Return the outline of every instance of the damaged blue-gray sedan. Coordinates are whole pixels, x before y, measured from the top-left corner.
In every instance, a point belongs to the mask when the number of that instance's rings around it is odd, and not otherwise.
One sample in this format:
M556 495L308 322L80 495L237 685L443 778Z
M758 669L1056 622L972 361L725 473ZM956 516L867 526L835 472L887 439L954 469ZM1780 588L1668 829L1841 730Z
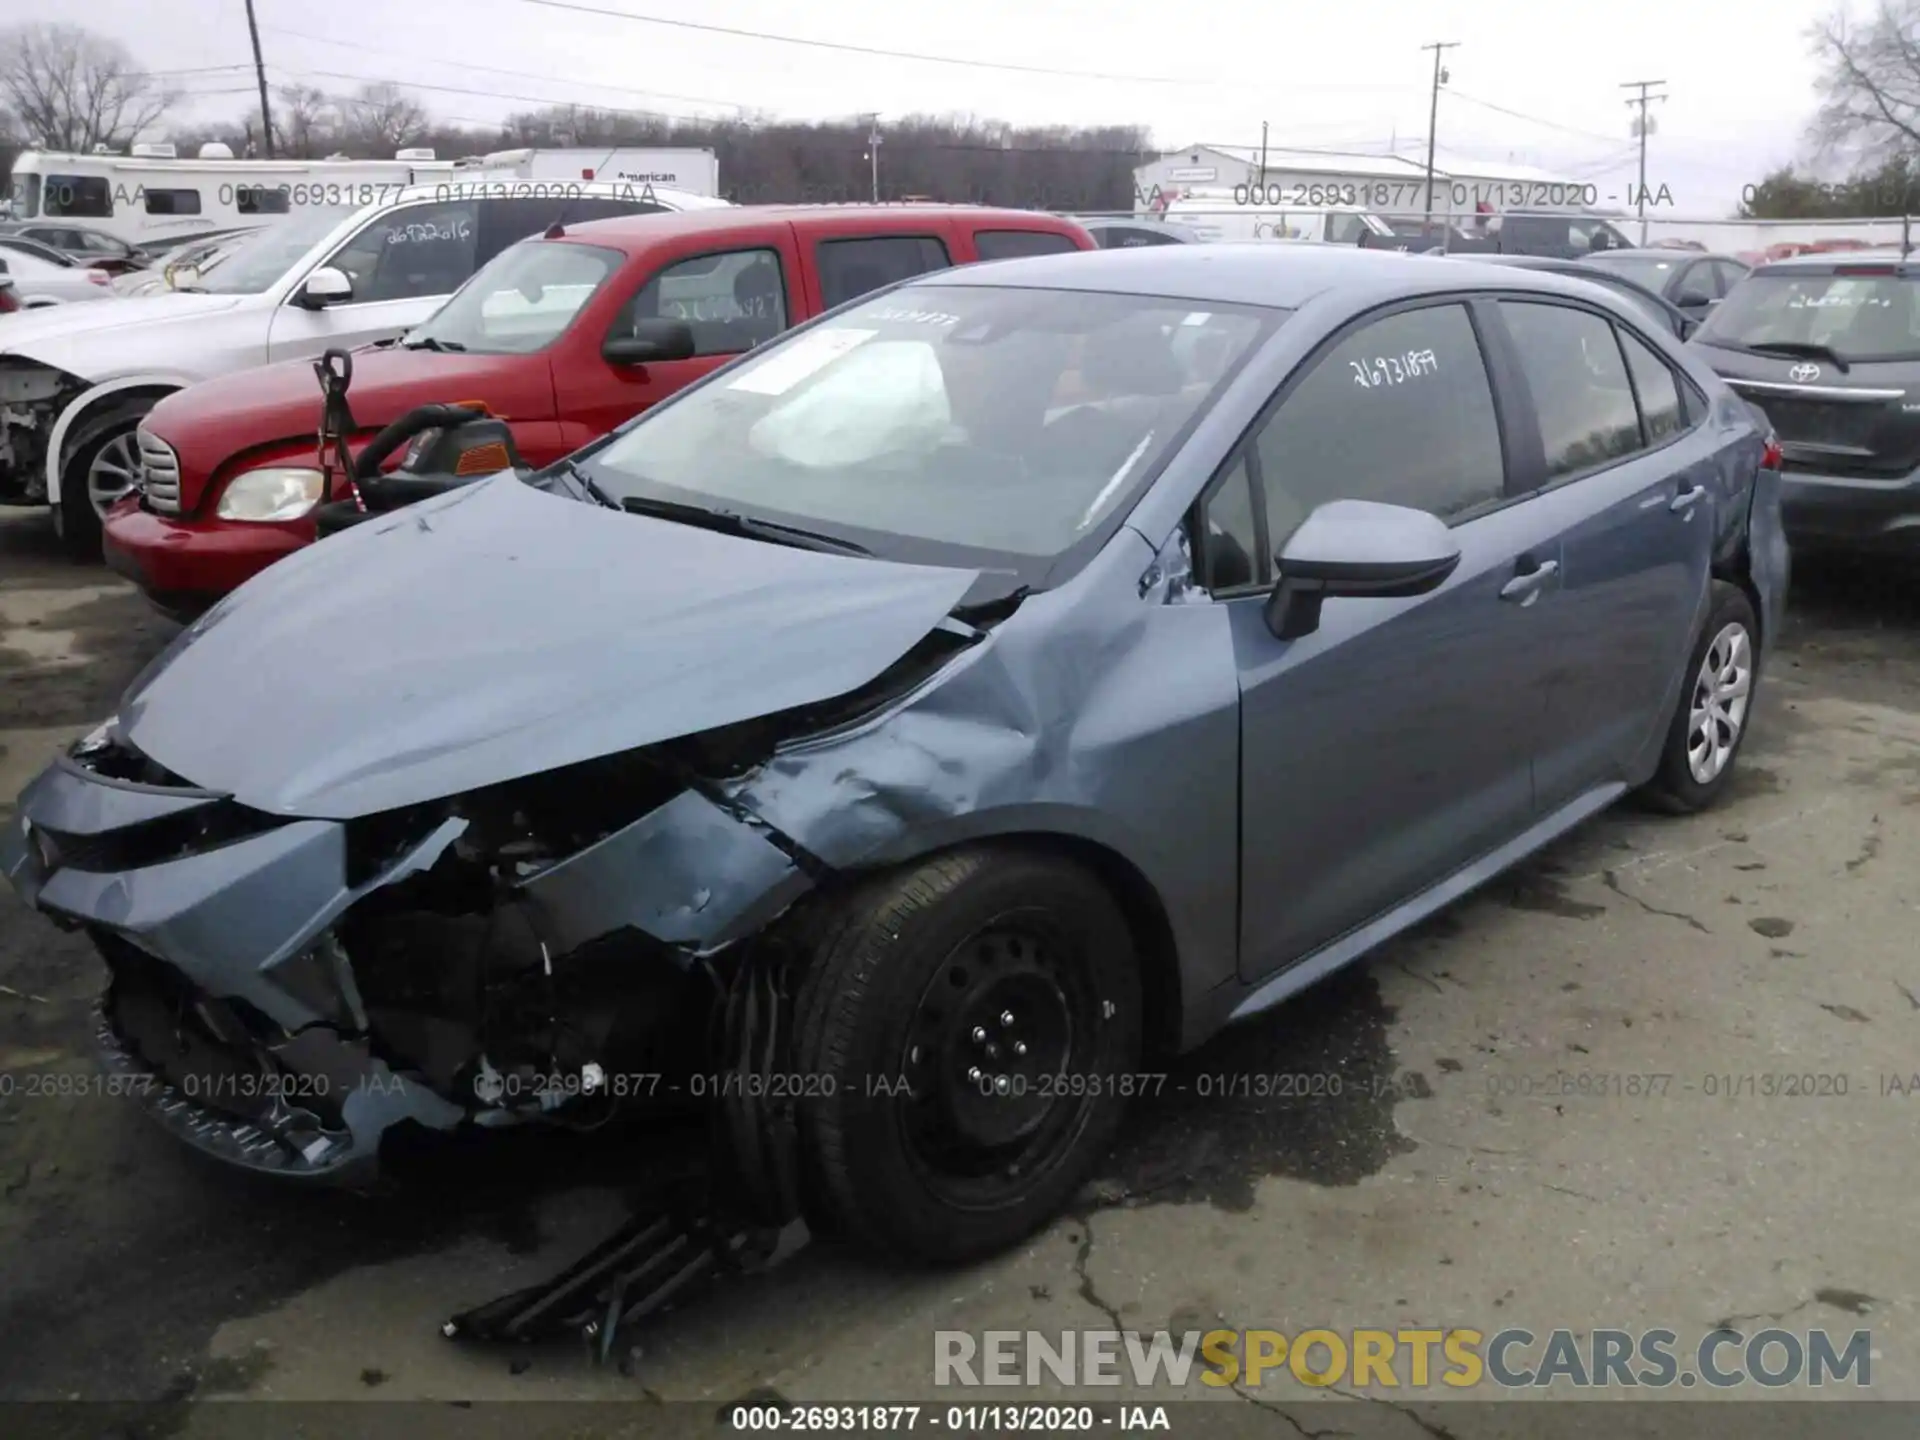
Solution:
M1635 790L1676 811L1707 806L1729 781L1785 598L1777 449L1748 406L1641 314L1577 279L1357 250L1215 245L1038 257L935 273L856 302L747 355L531 481L502 474L362 525L281 562L192 626L131 688L114 716L31 783L0 839L0 868L41 912L94 938L111 974L97 1029L102 1055L185 1141L238 1165L298 1178L363 1179L395 1134L534 1122L589 1127L672 1094L709 1104L740 1203L771 1220L797 1214L910 1257L955 1261L1001 1249L1057 1213L1084 1179L1155 1060L1283 1000Z

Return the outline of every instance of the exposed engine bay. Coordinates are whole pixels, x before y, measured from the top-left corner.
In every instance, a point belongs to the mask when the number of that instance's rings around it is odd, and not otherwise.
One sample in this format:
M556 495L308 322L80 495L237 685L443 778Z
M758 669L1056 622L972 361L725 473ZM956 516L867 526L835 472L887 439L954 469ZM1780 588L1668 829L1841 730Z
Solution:
M0 355L0 504L39 504L47 499L46 464L54 426L67 406L88 388L88 381L24 357Z

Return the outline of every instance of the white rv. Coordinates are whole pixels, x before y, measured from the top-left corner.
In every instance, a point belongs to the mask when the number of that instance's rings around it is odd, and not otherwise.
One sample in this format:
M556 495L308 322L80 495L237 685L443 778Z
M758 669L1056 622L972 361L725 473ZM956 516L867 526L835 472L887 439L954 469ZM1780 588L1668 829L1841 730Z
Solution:
M719 196L718 158L710 148L618 148L575 147L565 148L506 150L459 162L463 174L472 169L483 177L535 181L581 181L624 182L711 197Z
M391 198L407 185L451 175L454 163L435 160L432 150L402 150L391 160L236 160L227 145L203 145L195 158L179 158L171 144L135 145L127 156L103 153L84 155L28 150L17 156L12 169L12 207L15 220L68 219L139 246L175 238L184 242L200 232L263 226L276 218L320 206L363 205Z
M1245 203L1247 190L1243 187L1237 204L1234 191L1222 188L1217 191L1188 190L1158 213L1166 220L1188 226L1206 241L1241 240L1301 241L1357 245L1365 233L1388 238L1395 232L1374 213L1358 207L1338 205L1296 206L1271 206Z

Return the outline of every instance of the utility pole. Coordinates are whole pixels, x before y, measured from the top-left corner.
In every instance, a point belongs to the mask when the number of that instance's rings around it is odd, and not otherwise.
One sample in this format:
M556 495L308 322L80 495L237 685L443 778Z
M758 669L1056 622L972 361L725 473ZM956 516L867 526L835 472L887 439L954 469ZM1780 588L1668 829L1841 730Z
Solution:
M1638 107L1638 112L1632 128L1639 141L1637 210L1639 223L1639 243L1643 248L1647 242L1647 227L1645 208L1647 187L1646 166L1648 137L1654 127L1647 110L1650 101L1669 98L1664 94L1649 95L1650 88L1667 83L1663 80L1624 82L1620 88L1638 89L1639 95L1624 102L1630 107Z
M1460 42L1435 42L1419 48L1434 51L1434 62L1426 166L1426 199L1423 231L1430 231L1433 208L1433 191L1438 92L1450 77L1442 64L1443 51L1450 48L1458 48Z
M1268 144L1268 122L1263 120L1259 170L1259 184L1262 204L1264 200L1266 183Z
M249 27L258 87L263 128L263 139L264 157L272 160L275 156L267 84L253 0L246 0L246 13Z
M877 113L869 113L861 117L868 121L869 128L867 157L870 161L871 195L873 202L878 203L880 198L878 180L878 153L882 138L879 131Z

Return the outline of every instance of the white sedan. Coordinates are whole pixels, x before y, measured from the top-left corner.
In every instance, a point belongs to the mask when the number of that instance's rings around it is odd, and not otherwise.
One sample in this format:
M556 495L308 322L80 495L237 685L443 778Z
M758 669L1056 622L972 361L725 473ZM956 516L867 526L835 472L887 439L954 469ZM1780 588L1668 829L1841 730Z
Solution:
M36 255L12 248L0 248L0 268L13 283L12 287L22 309L33 309L63 303L112 298L111 277L101 270L75 265L64 266Z

